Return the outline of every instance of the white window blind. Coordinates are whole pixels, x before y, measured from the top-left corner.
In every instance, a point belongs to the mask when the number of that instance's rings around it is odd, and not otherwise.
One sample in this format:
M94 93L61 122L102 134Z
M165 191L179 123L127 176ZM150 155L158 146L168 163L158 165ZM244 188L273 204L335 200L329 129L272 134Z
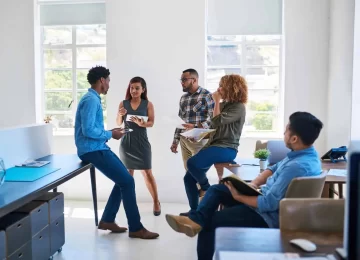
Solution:
M208 0L208 35L282 35L282 0Z
M84 3L68 4L64 4L60 2L42 4L40 1L40 26L50 26L73 25L83 25L102 24L106 24L106 12L105 3Z

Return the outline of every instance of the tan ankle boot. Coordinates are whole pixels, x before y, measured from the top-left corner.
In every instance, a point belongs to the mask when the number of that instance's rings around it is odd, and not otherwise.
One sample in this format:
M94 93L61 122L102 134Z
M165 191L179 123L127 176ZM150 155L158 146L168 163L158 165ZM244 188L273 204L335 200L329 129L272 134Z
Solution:
M171 228L175 231L181 233L183 233L190 237L194 237L195 236L201 231L202 227L198 224L190 219L190 218L183 216L178 216L166 214L166 219Z

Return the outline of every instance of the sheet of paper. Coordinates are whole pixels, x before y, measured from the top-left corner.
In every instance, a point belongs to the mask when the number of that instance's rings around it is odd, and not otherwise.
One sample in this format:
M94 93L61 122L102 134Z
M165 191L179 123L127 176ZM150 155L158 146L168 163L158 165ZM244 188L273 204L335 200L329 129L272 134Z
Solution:
M295 253L256 253L248 252L226 251L220 251L219 254L219 260L237 260L241 259L252 260L284 260L293 259L302 260L300 259L306 260L304 259L313 260L326 260L331 259L324 256L325 257L318 256L300 257L299 254Z
M216 131L213 129L209 129L195 128L188 131L184 131L186 132L181 133L181 135L188 138L192 138L196 140L201 140L206 134Z
M346 177L347 175L347 170L345 169L346 170L342 169L330 169L327 175L335 176Z
M130 121L131 117L134 117L143 118L144 121L147 122L148 118L147 116L143 116L135 115L127 114L126 121Z

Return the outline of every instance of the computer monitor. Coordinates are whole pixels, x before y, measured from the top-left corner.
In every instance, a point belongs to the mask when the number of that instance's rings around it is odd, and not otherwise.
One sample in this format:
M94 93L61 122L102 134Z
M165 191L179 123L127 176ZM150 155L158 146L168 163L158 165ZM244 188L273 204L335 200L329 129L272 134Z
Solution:
M347 178L347 193L346 202L345 217L344 240L344 247L347 253L347 259L360 259L360 196L360 141L353 141L350 146L349 153L348 171Z

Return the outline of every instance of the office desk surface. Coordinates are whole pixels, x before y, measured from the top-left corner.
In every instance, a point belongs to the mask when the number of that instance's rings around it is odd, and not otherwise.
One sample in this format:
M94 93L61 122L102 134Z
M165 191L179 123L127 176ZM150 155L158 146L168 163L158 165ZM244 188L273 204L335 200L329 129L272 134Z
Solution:
M241 167L237 167L231 166L228 164L221 164L222 166L238 176L245 181L251 181L257 177L261 171L259 166L255 166L243 165L246 164L258 164L258 160L256 159L244 159L236 158L235 160L238 164L242 164L242 166ZM322 169L327 171L331 169L346 169L348 163L344 162L335 163L327 162L322 162ZM326 183L340 183L344 184L346 181L346 177L339 176L335 176L327 175L326 178Z
M284 252L298 253L303 256L312 254L315 255L320 253L335 254L335 248L342 247L343 241L343 237L342 233L313 233L281 231L278 229L245 228L244 228L216 228L215 252L224 251L258 252L273 252L286 253ZM313 242L317 245L317 250L313 253L307 253L290 244L289 241L296 238L302 238L307 239Z
M77 155L71 154L73 155L51 155L38 159L41 160L45 160L50 161L50 166L61 168L61 169L32 182L5 182L0 188L0 217L5 215L42 195L42 194L55 188L61 184L78 175L86 170L90 169L92 165L82 162Z

